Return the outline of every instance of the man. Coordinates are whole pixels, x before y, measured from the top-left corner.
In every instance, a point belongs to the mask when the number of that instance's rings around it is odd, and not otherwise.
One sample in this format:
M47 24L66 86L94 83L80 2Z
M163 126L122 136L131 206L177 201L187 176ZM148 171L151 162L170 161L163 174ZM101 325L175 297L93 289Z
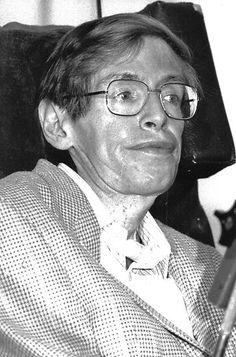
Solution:
M123 356L206 356L211 354L215 345L222 316L207 300L207 294L221 259L214 249L200 244L154 220L148 212L156 197L168 189L175 179L181 152L181 139L185 121L192 118L197 108L199 84L194 71L189 63L190 55L186 45L156 20L137 14L121 14L86 23L72 30L57 45L48 62L48 70L42 82L39 109L39 118L45 139L57 149L68 150L75 165L76 172L62 163L57 167L42 159L32 172L16 173L1 181L0 187L1 253L1 356ZM235 356L235 338L228 346L228 356Z

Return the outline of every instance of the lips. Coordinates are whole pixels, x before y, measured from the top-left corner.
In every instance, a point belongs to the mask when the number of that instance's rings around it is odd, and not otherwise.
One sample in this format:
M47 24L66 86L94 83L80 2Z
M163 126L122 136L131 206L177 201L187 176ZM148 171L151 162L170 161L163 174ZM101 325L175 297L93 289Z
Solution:
M151 141L141 142L137 144L130 147L131 150L135 150L140 151L147 153L158 154L169 154L173 152L176 148L177 144L173 141L162 140L160 141Z

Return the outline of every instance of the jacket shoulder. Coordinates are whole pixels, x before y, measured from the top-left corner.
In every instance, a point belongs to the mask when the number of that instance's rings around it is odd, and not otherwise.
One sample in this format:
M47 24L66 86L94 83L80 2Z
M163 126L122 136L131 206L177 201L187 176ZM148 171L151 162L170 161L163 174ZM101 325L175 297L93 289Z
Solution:
M48 183L44 180L42 176L38 174L35 170L32 171L21 171L13 173L6 177L0 180L0 197L1 201L10 202L14 204L25 202L29 200L33 200L36 197L38 201L40 196L42 199L44 196L50 198L50 189ZM43 192L46 194L42 195L42 193Z
M40 217L43 212L53 219L58 219L68 228L74 227L74 225L78 223L81 216L85 216L91 220L92 210L84 194L73 180L64 172L56 166L45 160L39 160L34 170L27 172L17 172L12 174L5 178L0 180L0 202L2 214L6 211L7 207L11 207L25 217Z
M222 255L213 247L209 245L205 244L172 228L160 222L157 222L164 233L171 246L171 250L175 256L180 256L182 255L190 261L202 266L208 267L215 272L218 269L222 259Z

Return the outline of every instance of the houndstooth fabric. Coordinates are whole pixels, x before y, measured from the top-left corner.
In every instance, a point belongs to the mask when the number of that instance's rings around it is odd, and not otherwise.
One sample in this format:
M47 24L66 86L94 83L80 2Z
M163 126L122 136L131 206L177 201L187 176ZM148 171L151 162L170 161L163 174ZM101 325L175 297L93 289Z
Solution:
M172 251L170 259L169 275L174 278L184 297L193 328L195 340L186 335L108 273L99 263L100 231L96 218L87 200L76 184L61 170L44 160L40 160L33 172L13 174L0 182L0 309L0 357L91 357L95 356L118 357L155 357L159 356L192 357L209 356L213 351L222 317L222 313L208 303L206 297L221 259L213 248L200 244L165 226L161 226L171 246ZM235 331L229 345L226 356L236 356Z

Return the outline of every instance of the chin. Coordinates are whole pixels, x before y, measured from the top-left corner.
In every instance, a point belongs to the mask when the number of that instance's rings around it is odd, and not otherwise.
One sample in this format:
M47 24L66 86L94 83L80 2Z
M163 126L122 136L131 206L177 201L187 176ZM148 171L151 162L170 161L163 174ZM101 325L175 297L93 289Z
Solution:
M134 180L130 182L129 183L126 187L121 190L125 194L129 195L129 194L133 195L148 196L154 196L156 197L165 192L171 187L174 181L175 177L175 176L168 179L165 176L164 180L163 178L158 178L145 180L139 181L141 180Z
M147 182L145 186L146 195L153 195L158 196L168 191L173 184L175 179L176 175L172 175L174 176L162 178L158 178L154 180Z
M148 197L148 195L152 196L156 196L156 197L168 191L172 185L174 181L172 181L167 184L163 185L153 185L153 187L149 186L150 187L146 190L146 194Z
M116 181L114 189L116 191L122 193L126 195L157 196L167 191L173 184L177 173L178 165L173 165L173 162L172 165L156 165L152 167L152 170L150 170L150 166L137 170L127 170L121 180L121 177Z

